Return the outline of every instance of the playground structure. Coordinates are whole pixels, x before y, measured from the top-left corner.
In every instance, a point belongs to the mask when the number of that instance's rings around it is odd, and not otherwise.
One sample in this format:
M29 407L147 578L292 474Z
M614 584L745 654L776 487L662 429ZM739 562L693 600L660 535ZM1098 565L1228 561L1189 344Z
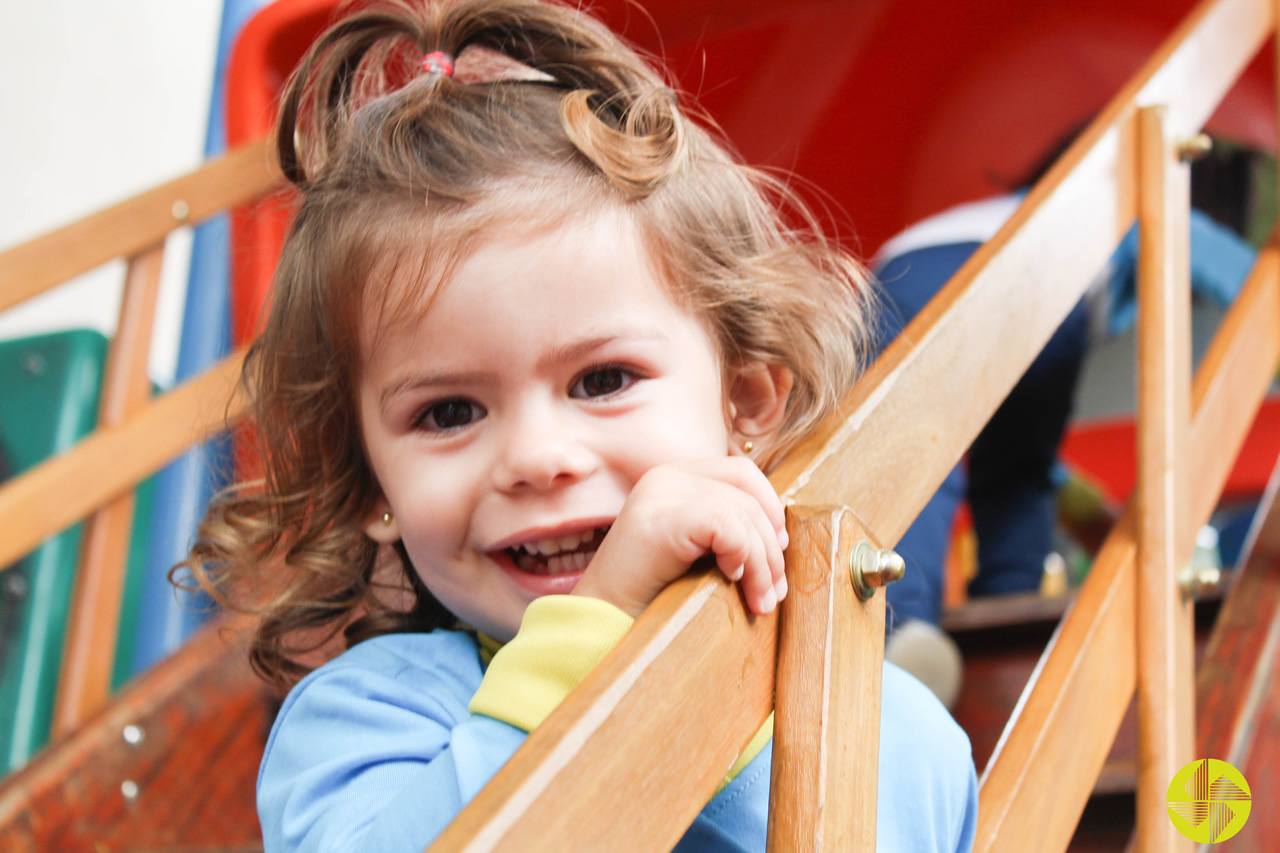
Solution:
M867 373L840 411L772 473L774 484L792 507L788 573L800 579L780 618L749 618L732 587L713 575L691 575L666 591L621 643L430 849L668 849L714 789L718 774L698 770L727 765L773 707L777 708L772 849L814 850L819 837L843 850L874 848L875 741L883 596L860 601L849 573L849 556L859 539L884 548L897 539L1136 219L1143 234L1136 494L1050 642L982 776L978 849L1066 849L1132 698L1138 696L1137 836L1140 850L1181 844L1165 815L1164 792L1175 770L1195 757L1222 756L1246 771L1268 741L1245 697L1274 687L1270 646L1241 641L1244 621L1214 641L1232 650L1224 671L1210 649L1196 694L1191 658L1191 607L1177 581L1196 530L1212 511L1280 359L1280 246L1269 242L1191 383L1186 269L1187 147L1275 28L1275 9L1264 0L1211 0L1196 8L1092 122L995 238L976 255ZM0 564L5 566L63 527L92 514L86 537L105 558L81 566L56 719L64 736L0 789L0 847L20 849L151 847L252 843L252 753L266 714L238 649L210 631L108 704L103 649L114 645L130 489L184 446L214 431L242 405L233 392L240 356L152 402L134 355L145 343L157 248L181 209L191 221L263 194L277 181L262 143L250 142L202 171L0 256L0 308L115 256L133 258L119 333L111 348L100 428L73 450L13 480L0 493ZM1279 613L1273 571L1249 582L1249 602L1266 638ZM1262 850L1278 836L1264 814L1248 831ZM213 774L204 802L181 783ZM626 776L647 795L598 781ZM120 737L130 724L149 734L136 744ZM853 807L836 809L824 790L838 790ZM1276 533L1266 524L1257 539L1265 553Z

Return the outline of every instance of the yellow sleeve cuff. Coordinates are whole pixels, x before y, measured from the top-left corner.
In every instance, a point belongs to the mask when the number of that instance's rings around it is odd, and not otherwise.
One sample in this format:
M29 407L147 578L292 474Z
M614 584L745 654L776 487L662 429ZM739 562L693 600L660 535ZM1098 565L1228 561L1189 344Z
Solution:
M527 608L517 635L494 654L480 685L469 704L469 712L488 716L527 731L533 731L624 636L635 620L615 606L588 596L548 595L537 599ZM717 790L723 789L750 763L769 742L773 731L773 717L771 713L730 769Z
M717 788L717 793L727 787L740 772L769 744L773 735L774 721L774 714L771 712L760 728L748 743Z
M550 595L537 598L527 608L517 635L495 654L469 706L470 712L491 717L527 731L535 729L622 638L634 622L632 617L605 601L585 596Z

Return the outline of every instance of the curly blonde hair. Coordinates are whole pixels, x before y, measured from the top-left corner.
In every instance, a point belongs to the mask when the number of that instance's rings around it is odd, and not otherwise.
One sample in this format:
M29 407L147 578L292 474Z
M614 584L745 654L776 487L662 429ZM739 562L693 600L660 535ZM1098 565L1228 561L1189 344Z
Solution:
M497 227L552 227L587 211L616 206L630 214L677 301L706 324L727 371L752 362L786 367L795 378L782 426L768 440L767 457L776 459L833 410L858 374L866 347L869 286L861 266L825 239L814 217L783 181L739 163L705 118L693 112L639 52L580 9L532 0L464 0L436 3L384 0L338 19L316 42L285 87L275 138L280 164L299 197L277 270L269 316L245 363L244 375L264 477L229 488L213 502L185 567L194 581L225 604L261 615L250 655L257 671L285 685L307 671L306 654L341 630L348 645L381 633L432 630L454 619L426 590L401 549L399 566L388 566L362 530L380 493L365 455L355 398L371 311L382 325L405 318L406 299L422 304L462 258ZM455 75L418 72L423 55L436 50L457 58ZM406 295L387 285L408 268L418 286Z

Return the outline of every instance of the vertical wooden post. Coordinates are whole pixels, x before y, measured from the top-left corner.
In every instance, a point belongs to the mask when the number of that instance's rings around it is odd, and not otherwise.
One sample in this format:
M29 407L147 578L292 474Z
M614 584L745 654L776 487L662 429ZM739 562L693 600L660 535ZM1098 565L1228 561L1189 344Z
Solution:
M785 560L790 593L780 609L775 704L775 720L768 842L770 853L828 851L874 851L876 844L876 807L885 597L882 589L865 602L858 599L849 573L853 548L866 534L846 508L789 507L786 513L790 543Z
M127 492L92 515L86 525L69 618L53 721L54 735L67 734L108 701L134 506L133 492ZM109 349L99 410L99 428L118 425L150 400L150 384L147 367L164 251L162 242L134 256L129 262L118 327Z
M1170 137L1164 107L1144 107L1137 113L1140 247L1138 273L1138 429L1137 677L1139 761L1137 834L1139 851L1192 850L1192 842L1176 830L1167 814L1167 785L1178 769L1194 758L1194 722L1192 606L1179 589L1178 572L1190 556L1190 547L1177 547L1178 539L1187 542L1189 469L1187 456L1190 408L1189 176Z

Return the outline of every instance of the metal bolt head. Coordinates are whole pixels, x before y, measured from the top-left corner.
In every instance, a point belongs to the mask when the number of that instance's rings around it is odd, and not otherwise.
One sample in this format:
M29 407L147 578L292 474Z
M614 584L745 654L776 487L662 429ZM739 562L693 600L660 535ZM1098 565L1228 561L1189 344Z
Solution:
M139 794L139 788L136 782L132 780L126 780L121 783L121 791L122 795L126 801L131 802L136 801Z
M48 366L45 359L39 352L30 352L22 354L21 364L23 371L30 376L35 377L41 376L45 371Z
M894 550L877 548L866 541L861 541L855 546L851 559L850 573L854 588L860 599L865 600L873 596L876 590L902 578L905 573L905 563Z
M1212 140L1207 134L1201 133L1187 139L1180 140L1177 146L1178 158L1185 163L1190 163L1201 159L1211 152L1213 145Z
M20 573L20 570L15 569L9 571L4 576L3 587L4 592L10 599L19 600L25 598L29 590L29 584L27 578Z
M124 726L122 733L123 738L128 745L137 746L145 739L145 731L139 726L132 724Z
M1222 572L1217 566L1189 566L1178 574L1178 579L1180 590L1184 598L1192 598L1199 597L1214 591L1220 586L1222 579Z

